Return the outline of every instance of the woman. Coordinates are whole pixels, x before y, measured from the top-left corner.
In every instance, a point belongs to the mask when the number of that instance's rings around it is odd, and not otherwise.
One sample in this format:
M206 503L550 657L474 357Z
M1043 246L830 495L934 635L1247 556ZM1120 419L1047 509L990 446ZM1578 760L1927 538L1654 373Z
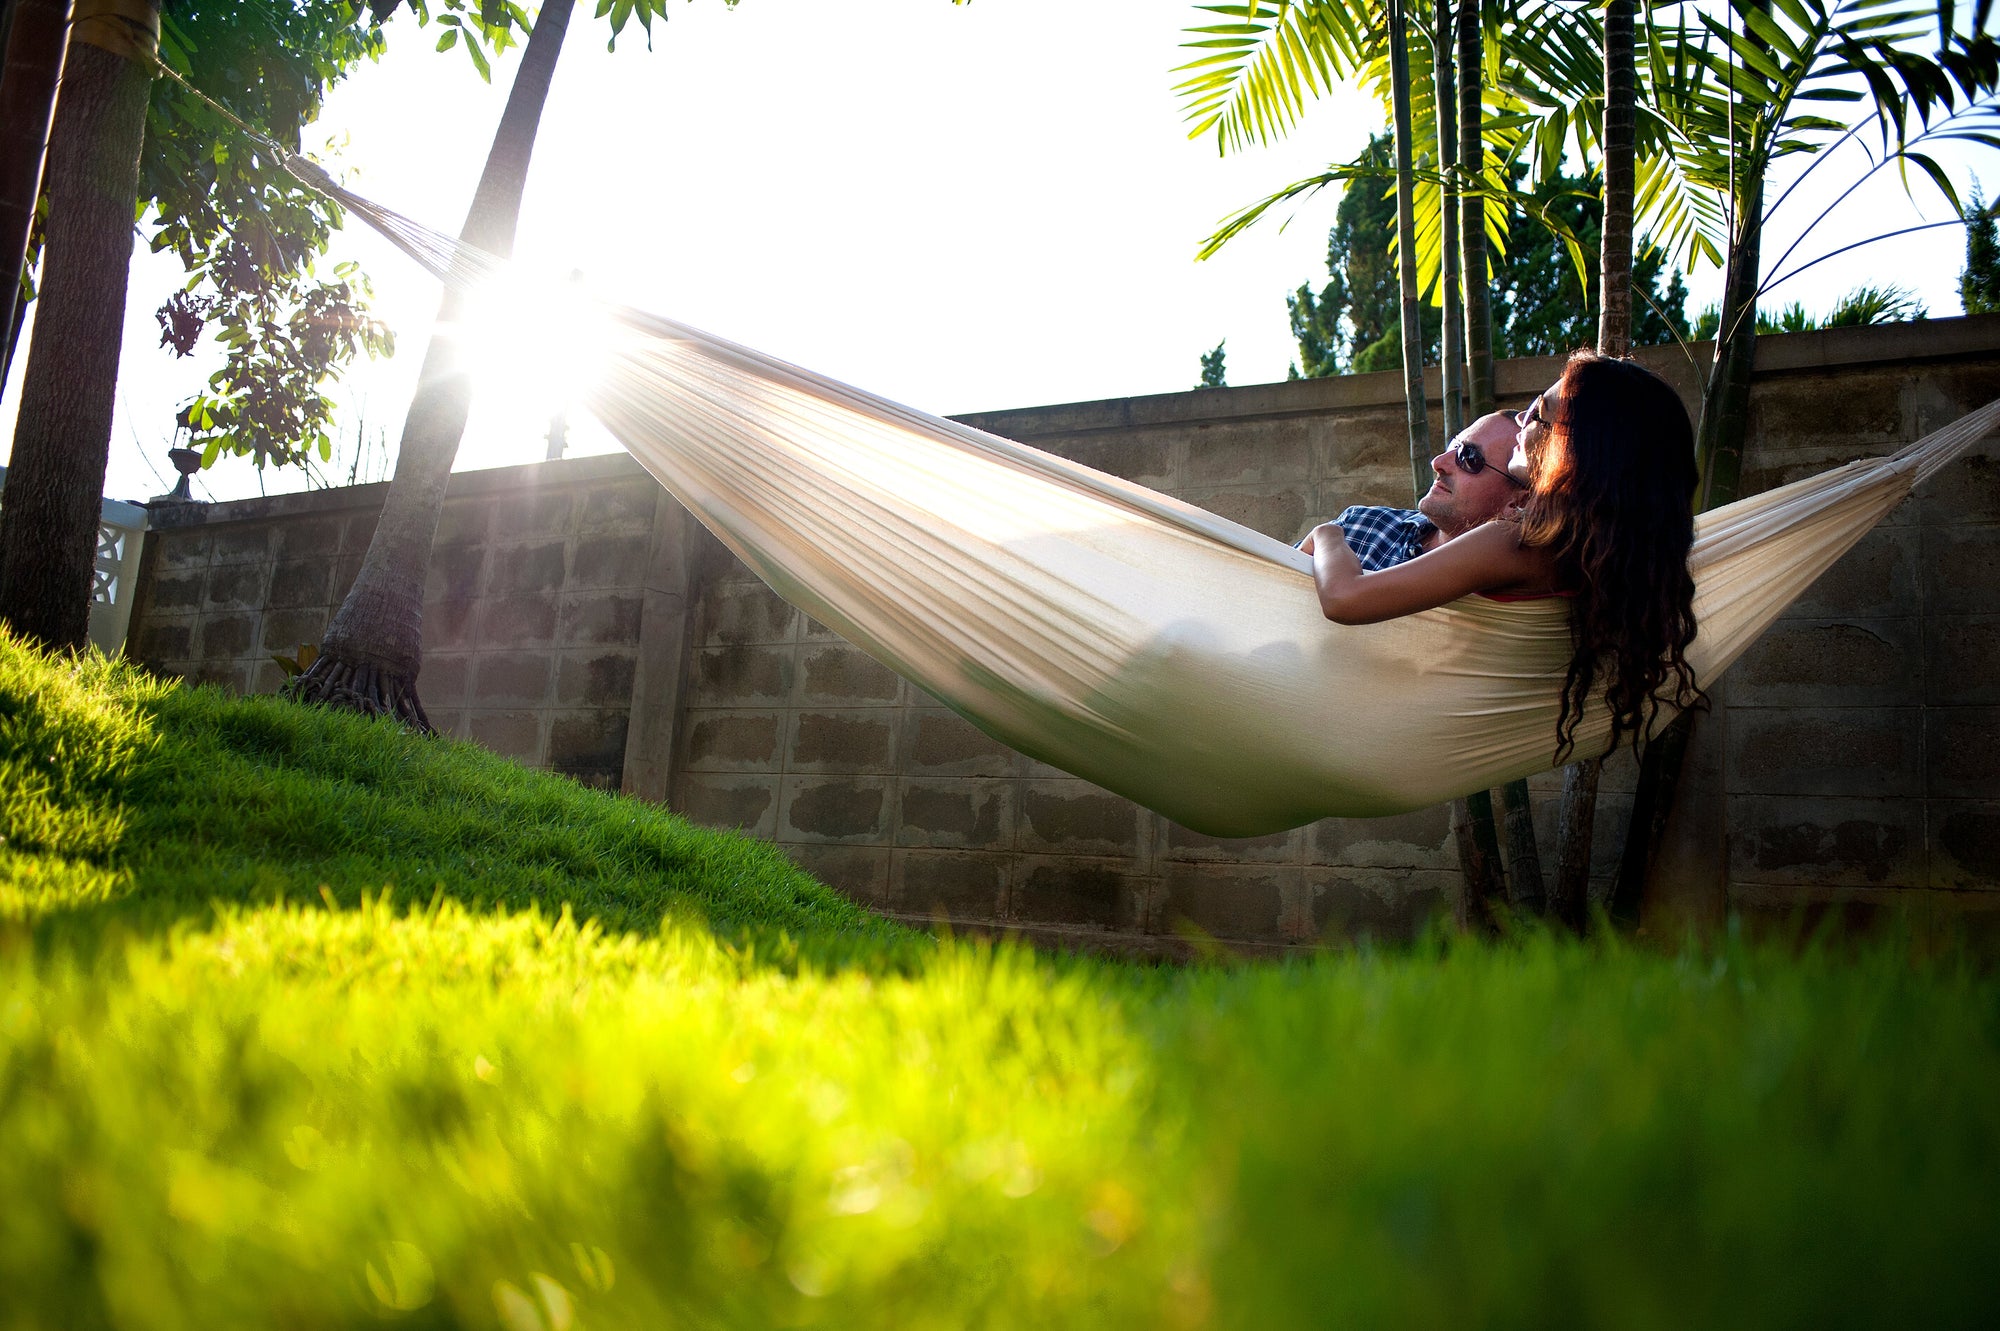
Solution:
M1533 490L1517 519L1489 522L1404 564L1365 573L1335 524L1321 525L1300 546L1312 555L1321 608L1330 621L1361 625L1410 614L1476 593L1500 599L1570 597L1573 651L1564 685L1557 731L1559 757L1572 747L1576 727L1597 694L1609 700L1613 723L1609 747L1649 730L1663 699L1683 708L1702 700L1684 655L1696 632L1687 559L1693 538L1692 499L1697 479L1691 424L1677 393L1660 378L1631 362L1580 350L1572 355L1560 380L1517 417L1520 429L1508 472Z

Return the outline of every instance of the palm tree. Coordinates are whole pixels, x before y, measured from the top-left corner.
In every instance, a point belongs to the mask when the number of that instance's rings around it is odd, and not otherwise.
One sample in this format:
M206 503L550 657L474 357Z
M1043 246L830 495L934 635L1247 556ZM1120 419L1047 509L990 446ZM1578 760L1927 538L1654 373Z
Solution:
M68 0L13 0L0 27L0 41L5 53L4 73L0 73L0 387L6 383L19 324L21 280L35 206L41 190L45 146L63 62Z
M421 661L422 598L432 544L449 474L469 416L472 388L453 339L434 334L424 356L417 389L407 413L394 475L360 572L327 629L317 660L291 685L294 697L395 718L427 734L431 729L415 688ZM463 242L504 258L511 250L540 121L575 0L546 0L535 19L460 237ZM439 324L452 325L462 309L463 295L448 287L439 310Z
M87 642L89 597L124 320L133 210L158 26L158 5L149 3L150 31L138 21L100 18L73 33L51 131L46 168L50 205L40 283L44 304L35 325L10 465L7 501L0 509L0 616L24 637L53 649L79 649Z

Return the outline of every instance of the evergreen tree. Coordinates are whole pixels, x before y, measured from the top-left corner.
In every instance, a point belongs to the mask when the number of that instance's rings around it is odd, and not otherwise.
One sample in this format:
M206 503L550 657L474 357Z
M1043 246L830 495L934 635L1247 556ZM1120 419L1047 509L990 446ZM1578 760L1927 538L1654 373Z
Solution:
M1966 231L1966 262L1959 281L1964 314L2000 313L2000 235L1996 235L1996 214L2000 214L2000 204L1988 208L1975 181L1972 197L1971 217Z
M1201 378L1196 388L1217 388L1226 386L1225 363L1226 338L1212 350L1202 355L1200 359L1201 369Z

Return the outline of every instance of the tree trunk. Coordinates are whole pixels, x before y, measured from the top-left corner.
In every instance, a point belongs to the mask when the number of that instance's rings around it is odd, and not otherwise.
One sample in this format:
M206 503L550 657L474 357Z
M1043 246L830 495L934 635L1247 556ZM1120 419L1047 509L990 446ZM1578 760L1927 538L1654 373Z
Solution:
M1461 198L1461 245L1463 262L1470 416L1475 418L1495 410L1489 263L1485 225L1485 199L1469 192ZM1482 30L1480 0L1460 0L1457 18L1458 60L1459 167L1461 179L1470 188L1483 180Z
M1703 478L1697 507L1703 512L1734 500L1740 487L1742 454L1747 431L1749 391L1755 361L1757 284L1761 262L1762 179L1751 183L1740 206L1736 237L1728 257L1715 356L1705 392L1696 453Z
M1461 283L1461 246L1459 196L1452 169L1458 158L1455 111L1458 99L1454 75L1453 26L1449 5L1439 2L1435 8L1433 35L1434 100L1441 174L1440 224L1441 228L1441 288L1444 301L1441 352L1443 428L1447 440L1455 438L1464 427L1463 394L1465 371L1465 319Z
M1459 928L1484 933L1495 932L1496 920L1495 903L1501 898L1502 869L1490 791L1480 791L1452 803L1452 821L1464 885L1455 913Z
M1388 0L1389 50L1392 89L1397 203L1398 260L1401 302L1400 316L1411 471L1415 495L1420 496L1429 488L1431 454L1423 378L1424 353L1413 212L1413 157L1407 16L1403 0Z
M1546 909L1546 889L1533 818L1532 799L1525 780L1518 779L1499 789L1500 801L1505 818L1506 846L1508 855L1507 878L1510 905L1523 915L1541 915Z
M1600 274L1600 323L1597 349L1602 355L1624 357L1630 350L1632 248L1636 79L1633 61L1634 0L1607 0L1604 25L1604 97L1601 128L1604 168L1604 185ZM1588 921L1588 883L1594 826L1594 812L1602 762L1595 758L1572 764L1565 772L1554 911L1562 922L1580 931Z
M25 252L43 179L45 150L64 57L68 0L15 0L5 30L5 64L0 76L0 333L7 337L0 349L0 391L4 389L11 363Z
M4 505L0 505L0 615L22 635L52 649L79 649L87 643L89 606L122 337L150 67L88 42L80 30L68 54L50 140L48 174L51 199L38 313L23 388Z
M422 604L431 547L451 468L469 416L472 390L454 339L433 333L405 423L396 467L378 524L358 576L327 629L318 659L290 688L294 698L395 718L427 734L431 729L415 688L421 661ZM573 0L547 0L537 15L461 235L463 241L502 256L510 254L540 119L573 7ZM462 295L448 288L440 304L439 326L455 323L463 307Z

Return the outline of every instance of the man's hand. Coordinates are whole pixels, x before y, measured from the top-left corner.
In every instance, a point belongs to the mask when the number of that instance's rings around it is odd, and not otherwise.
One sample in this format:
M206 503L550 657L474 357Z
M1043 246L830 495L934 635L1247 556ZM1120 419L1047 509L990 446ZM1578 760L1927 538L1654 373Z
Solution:
M1297 547L1301 552L1311 555L1316 553L1317 546L1327 539L1346 549L1344 530L1336 524L1325 522L1311 531L1299 543ZM1322 535L1330 532L1330 536Z

